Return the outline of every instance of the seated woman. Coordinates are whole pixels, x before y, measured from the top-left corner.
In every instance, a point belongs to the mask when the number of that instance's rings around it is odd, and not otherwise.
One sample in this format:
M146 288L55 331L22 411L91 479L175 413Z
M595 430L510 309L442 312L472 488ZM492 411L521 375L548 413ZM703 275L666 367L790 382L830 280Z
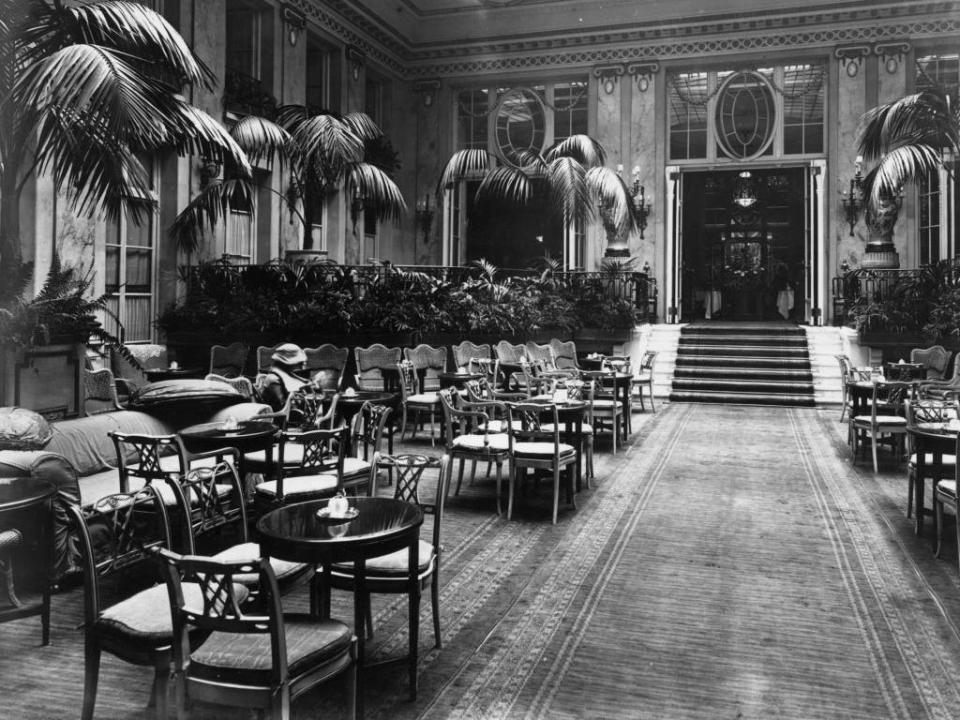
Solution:
M258 378L257 389L260 401L271 406L276 411L281 410L285 405L290 394L299 390L310 384L308 380L296 374L296 370L302 370L306 361L306 354L300 347L292 343L285 343L276 348L271 357L271 366Z

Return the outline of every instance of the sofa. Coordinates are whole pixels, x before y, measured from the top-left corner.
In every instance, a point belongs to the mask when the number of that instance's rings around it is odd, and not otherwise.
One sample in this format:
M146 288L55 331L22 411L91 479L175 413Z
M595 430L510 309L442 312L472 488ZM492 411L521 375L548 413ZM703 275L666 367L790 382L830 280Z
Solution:
M216 403L189 401L177 402L169 400L153 408L146 406L139 410L120 410L52 423L53 436L42 450L28 451L0 450L0 483L6 477L36 476L50 482L58 489L54 501L54 576L58 580L77 570L78 554L68 523L68 506L89 504L101 497L120 491L115 446L108 433L115 431L133 434L160 435L174 433L187 426L205 422L222 422L231 417L240 421L271 410L269 406L253 402L244 402L238 392L235 398L221 396Z

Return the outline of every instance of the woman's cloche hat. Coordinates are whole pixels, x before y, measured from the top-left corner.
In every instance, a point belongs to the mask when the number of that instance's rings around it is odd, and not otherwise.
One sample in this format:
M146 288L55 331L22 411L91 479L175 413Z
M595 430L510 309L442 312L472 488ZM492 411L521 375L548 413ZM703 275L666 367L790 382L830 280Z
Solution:
M284 343L276 348L271 357L272 361L286 365L295 365L306 362L306 354L298 345L291 343Z

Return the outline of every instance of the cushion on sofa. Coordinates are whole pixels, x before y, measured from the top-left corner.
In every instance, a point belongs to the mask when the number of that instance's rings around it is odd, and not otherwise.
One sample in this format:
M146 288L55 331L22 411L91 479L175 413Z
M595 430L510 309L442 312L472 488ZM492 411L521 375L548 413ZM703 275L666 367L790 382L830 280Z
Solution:
M116 466L116 452L113 442L108 433L115 431L130 434L143 434L148 435L169 434L173 432L169 425L146 413L133 411L118 411L53 423L53 437L45 449L63 456L73 465L80 478ZM134 460L136 455L131 455L129 459Z
M48 443L52 435L52 431L50 425L44 417L34 411L18 407L1 407L0 412L0 450L40 450Z

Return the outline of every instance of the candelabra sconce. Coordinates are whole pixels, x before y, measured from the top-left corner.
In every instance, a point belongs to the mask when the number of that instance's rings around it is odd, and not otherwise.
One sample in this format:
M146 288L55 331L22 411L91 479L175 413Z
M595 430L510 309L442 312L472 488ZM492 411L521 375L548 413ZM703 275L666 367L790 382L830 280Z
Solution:
M364 201L365 199L364 194L359 187L354 187L353 192L353 196L350 205L350 209L351 219L354 231L356 231L356 225L359 218L364 211L365 207Z
M640 170L639 166L634 166L632 173L632 180L629 189L634 218L637 225L640 231L640 238L644 239L644 232L647 227L647 220L652 208L652 195L647 195L644 187L640 181ZM622 172L622 166L618 166L618 172Z
M215 180L220 179L222 168L222 164L210 158L202 158L199 170L201 187L205 187Z
M430 194L425 194L422 200L418 200L416 206L415 215L416 221L422 235L425 244L427 241L435 211L431 206Z
M840 264L839 267L841 274L846 275L850 270L850 266L847 260L843 259Z
M645 261L641 271L643 274L649 276L651 272L651 266L649 262L650 261Z
M841 191L841 201L846 221L849 226L849 236L854 237L854 229L864 205L862 190L862 156L857 156L855 162L855 173L849 182L849 191Z

